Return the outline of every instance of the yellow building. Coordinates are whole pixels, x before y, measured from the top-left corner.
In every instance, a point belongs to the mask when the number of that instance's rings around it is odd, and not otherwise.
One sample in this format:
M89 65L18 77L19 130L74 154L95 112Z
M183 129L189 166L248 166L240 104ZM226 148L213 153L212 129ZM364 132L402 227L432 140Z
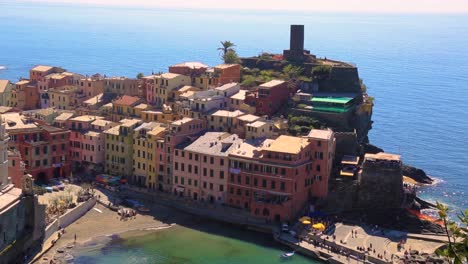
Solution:
M178 114L169 113L165 113L160 111L147 110L149 111L141 111L140 116L141 119L145 122L151 122L170 123L177 120L178 120L182 118L182 116Z
M137 111L139 111L135 108L141 104L143 100L141 98L133 96L131 96L125 95L121 97L112 102L112 118L111 116L112 121L116 121L117 122L122 119L127 118L139 117L139 115L137 115Z
M220 131L232 133L231 129L233 128L234 124L234 123L233 119L246 114L244 112L237 110L235 111L219 110L215 112L208 116L208 128L212 131Z
M174 101L176 92L181 87L191 84L191 80L188 76L172 73L164 73L159 75L155 75L150 83L151 84L147 89L147 98L148 102L154 104L158 106L162 106L164 104L168 104Z
M105 137L105 148L106 152L105 163L105 171L109 174L123 176L130 178L132 176L133 166L133 141L134 129L138 127L141 123L141 120L137 119L124 119L119 122L121 124L104 131Z
M13 87L13 85L7 80L0 80L0 106L8 106L11 104L9 103L11 96L11 91Z
M149 122L142 124L134 130L133 151L133 175L130 182L136 185L146 187L152 189L156 186L155 183L156 172L154 159L155 159L156 142L152 139L150 140L151 136L150 132L156 129L157 131L166 129L161 127L163 124L155 122Z
M275 134L275 127L273 123L272 122L264 121L257 120L256 122L250 123L246 125L245 138L245 139L250 140L248 139L267 138L273 138Z
M79 104L79 97L77 93L79 88L75 86L63 86L56 88L52 88L48 90L49 98L49 106L58 109L67 110L71 110L76 108Z

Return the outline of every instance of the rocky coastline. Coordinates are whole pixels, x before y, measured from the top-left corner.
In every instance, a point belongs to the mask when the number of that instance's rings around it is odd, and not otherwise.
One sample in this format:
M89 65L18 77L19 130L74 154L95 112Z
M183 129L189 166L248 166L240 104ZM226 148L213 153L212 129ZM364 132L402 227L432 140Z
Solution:
M434 180L428 176L427 175L424 170L417 168L407 164L402 165L402 171L403 175L412 179L418 183L421 184L433 184ZM363 143L362 146L363 153L369 153L376 154L380 152L385 152L383 149L372 144L368 143Z

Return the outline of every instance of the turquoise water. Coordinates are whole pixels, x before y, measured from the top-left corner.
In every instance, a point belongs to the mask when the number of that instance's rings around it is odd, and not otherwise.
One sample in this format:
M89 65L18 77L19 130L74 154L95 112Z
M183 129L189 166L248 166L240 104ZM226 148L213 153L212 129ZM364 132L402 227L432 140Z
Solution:
M105 8L77 6L70 7L53 5L21 4L10 1L0 0L0 65L7 68L0 71L0 78L14 80L28 75L28 71L33 65L42 64L57 65L79 73L136 76L137 72L166 71L169 65L183 61L202 61L213 66L221 61L217 49L220 40L230 40L237 44L237 50L241 56L255 55L263 51L280 52L289 46L289 24L305 24L305 46L319 56L348 61L358 65L361 78L367 83L369 93L376 98L373 129L370 133L371 142L390 152L401 154L406 162L425 169L428 174L441 180L439 184L422 190L422 196L432 201L439 200L455 208L467 208L468 179L466 175L468 160L468 118L465 111L468 97L468 15L398 15L340 14L269 12L200 11L180 10Z
M297 254L287 261L281 260L279 256L282 252L278 247L278 245L271 242L271 236L265 236L249 232L239 231L238 228L232 230L225 226L222 227L229 232L235 232L237 237L231 237L225 234L221 236L183 227L179 227L157 231L148 235L139 236L124 240L118 240L111 243L105 247L99 250L92 249L91 251L81 250L75 259L75 264L112 264L122 263L129 264L151 264L157 263L160 264L178 263L176 264L204 264L208 263L225 264L265 264L286 263L291 264L314 263L319 263L311 260ZM256 238L252 238L252 234L256 235Z

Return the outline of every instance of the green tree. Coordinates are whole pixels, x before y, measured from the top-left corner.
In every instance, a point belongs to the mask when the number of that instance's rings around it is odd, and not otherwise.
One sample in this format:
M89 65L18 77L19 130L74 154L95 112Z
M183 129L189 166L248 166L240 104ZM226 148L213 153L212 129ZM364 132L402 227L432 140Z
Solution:
M319 79L327 79L330 74L332 67L328 65L321 65L314 67L312 70L312 75L318 78Z
M242 82L242 85L247 87L251 87L255 86L256 82L256 78L255 77L251 75L246 75L248 76L245 76Z
M138 73L136 77L138 79L142 79L144 76L144 74L142 73Z
M223 56L224 63L229 64L235 64L240 62L240 60L236 52L232 50L233 51L229 51L225 54Z
M439 214L440 218L443 222L448 240L446 247L443 248L436 251L436 253L449 259L450 263L459 264L468 262L468 210L465 210L465 212L461 212L458 216L460 223L458 224L448 219L448 208L447 206L437 202L437 209L439 210Z
M225 58L228 52L233 51L231 52L235 52L235 49L233 47L237 46L233 43L229 41L220 41L222 47L217 48L222 52L222 57Z
M283 72L287 79L294 79L300 76L303 71L303 68L299 66L295 66L291 64L289 64L283 68Z

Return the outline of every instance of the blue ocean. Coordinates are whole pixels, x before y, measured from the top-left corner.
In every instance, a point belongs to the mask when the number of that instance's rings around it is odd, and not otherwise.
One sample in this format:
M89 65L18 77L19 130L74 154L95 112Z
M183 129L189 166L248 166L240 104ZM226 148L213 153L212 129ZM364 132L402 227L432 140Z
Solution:
M185 61L201 61L212 66L220 63L219 48L221 40L229 40L235 43L240 56L256 55L264 51L280 53L289 46L289 24L305 24L305 47L318 56L353 62L359 67L360 77L365 81L370 95L376 98L373 117L374 123L370 135L371 142L389 152L401 154L406 163L422 168L431 176L439 180L436 185L420 188L421 196L431 201L442 201L456 210L467 208L468 176L468 115L468 15L356 14L295 13L279 12L178 10L138 8L122 8L26 4L0 0L0 78L15 81L19 78L28 76L28 70L36 64L57 65L76 73L88 74L101 73L110 76L136 76L140 71L146 74L166 70L169 65Z

